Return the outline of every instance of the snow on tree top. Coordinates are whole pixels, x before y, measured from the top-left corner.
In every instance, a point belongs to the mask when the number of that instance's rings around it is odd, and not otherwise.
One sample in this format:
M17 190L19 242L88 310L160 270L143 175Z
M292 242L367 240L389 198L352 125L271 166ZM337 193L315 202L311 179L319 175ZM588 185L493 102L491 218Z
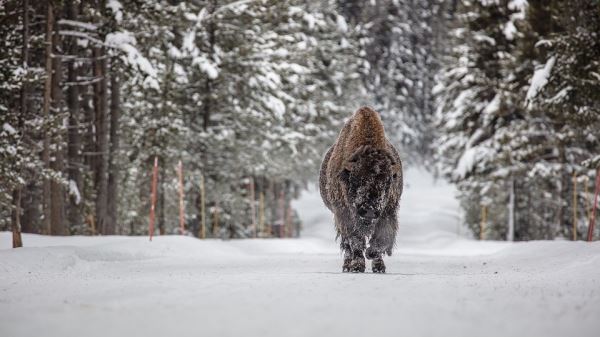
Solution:
M531 80L531 83L526 95L527 107L531 108L532 101L544 87L548 82L551 72L556 60L556 56L551 56L543 67L535 70L534 74Z

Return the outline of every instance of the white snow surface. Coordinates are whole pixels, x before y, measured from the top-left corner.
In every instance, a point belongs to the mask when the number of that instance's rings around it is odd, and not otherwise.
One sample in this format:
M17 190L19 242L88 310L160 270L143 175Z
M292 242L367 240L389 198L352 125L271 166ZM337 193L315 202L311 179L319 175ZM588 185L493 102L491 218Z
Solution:
M531 102L543 89L548 82L553 68L556 60L555 55L549 58L544 66L538 69L536 69L531 80L530 86L527 92L526 96L526 100L528 103L528 107L531 107Z
M122 4L117 0L108 0L106 7L110 8L112 12L113 12L115 16L115 20L119 23L122 21L123 17L122 8Z
M7 132L7 133L13 135L11 134L16 134L17 132L14 128L13 126L8 123L3 123L3 130Z
M146 237L50 237L24 234L24 248L10 249L10 233L0 233L0 336L261 336L478 336L597 336L600 326L600 243L560 241L511 243L469 240L461 226L453 188L440 181L434 183L430 175L414 169L405 173L406 184L399 216L400 226L395 255L385 258L388 274L341 274L341 256L336 242L330 213L322 206L317 190L308 191L296 204L306 225L301 239L203 240L181 236L158 236L150 243Z

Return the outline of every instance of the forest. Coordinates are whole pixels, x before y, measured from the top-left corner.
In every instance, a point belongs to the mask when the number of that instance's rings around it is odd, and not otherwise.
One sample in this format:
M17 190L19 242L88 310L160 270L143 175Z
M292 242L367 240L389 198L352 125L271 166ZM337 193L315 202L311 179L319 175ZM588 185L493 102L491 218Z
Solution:
M302 225L290 202L316 178L321 158L348 116L363 104L380 112L389 136L407 165L430 171L456 185L464 215L462 220L476 238L500 240L585 239L593 214L600 162L600 0L478 0L78 0L6 0L0 2L0 176L0 230L55 235L148 235L153 166L157 160L156 234L179 233L183 217L185 232L193 236L231 238L299 236Z

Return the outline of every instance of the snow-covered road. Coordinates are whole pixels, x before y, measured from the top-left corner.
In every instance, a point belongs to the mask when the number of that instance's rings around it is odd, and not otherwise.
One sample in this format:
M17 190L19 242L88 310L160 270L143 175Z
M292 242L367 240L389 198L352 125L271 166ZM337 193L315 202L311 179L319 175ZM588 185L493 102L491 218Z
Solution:
M388 274L341 274L341 258L334 237L330 216L324 209L315 193L309 193L298 202L306 225L303 239L218 241L175 236L157 237L152 243L141 237L45 237L30 235L23 237L26 248L11 250L9 233L0 233L0 336L196 336L545 336L596 336L600 330L600 243L536 242L511 244L496 242L476 242L457 236L465 231L459 227L457 206L450 187L443 184L432 184L429 176L413 171L407 175L408 186L402 203L400 236L395 256L386 259Z

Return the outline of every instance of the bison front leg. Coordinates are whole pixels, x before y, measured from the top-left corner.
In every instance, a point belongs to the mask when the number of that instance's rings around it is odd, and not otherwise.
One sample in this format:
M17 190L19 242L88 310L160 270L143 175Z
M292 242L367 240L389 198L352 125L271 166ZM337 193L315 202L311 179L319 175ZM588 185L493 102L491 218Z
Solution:
M343 208L336 213L334 218L338 234L341 238L341 247L344 252L343 272L365 272L365 262L364 253L366 245L365 235L360 233L352 224L353 223L352 218L348 210Z
M344 272L364 272L366 267L365 266L364 249L365 251L365 240L363 237L362 240L358 237L350 237L348 238L342 238L342 243L341 245L344 252L344 260L342 270Z
M372 260L372 269L373 273L385 273L386 268L382 257L384 252L379 246L373 243L373 238L369 241L370 245L366 250L366 258Z
M366 244L364 236L360 235L354 235L349 238L349 253L348 257L351 258L349 266L348 271L356 273L360 272L362 274L365 270L365 260L364 253Z
M366 257L372 261L372 271L375 273L385 273L386 269L383 259L383 255L386 253L391 256L391 254L396 236L397 224L395 216L383 219L376 225L375 230L369 241L369 246L366 250Z

